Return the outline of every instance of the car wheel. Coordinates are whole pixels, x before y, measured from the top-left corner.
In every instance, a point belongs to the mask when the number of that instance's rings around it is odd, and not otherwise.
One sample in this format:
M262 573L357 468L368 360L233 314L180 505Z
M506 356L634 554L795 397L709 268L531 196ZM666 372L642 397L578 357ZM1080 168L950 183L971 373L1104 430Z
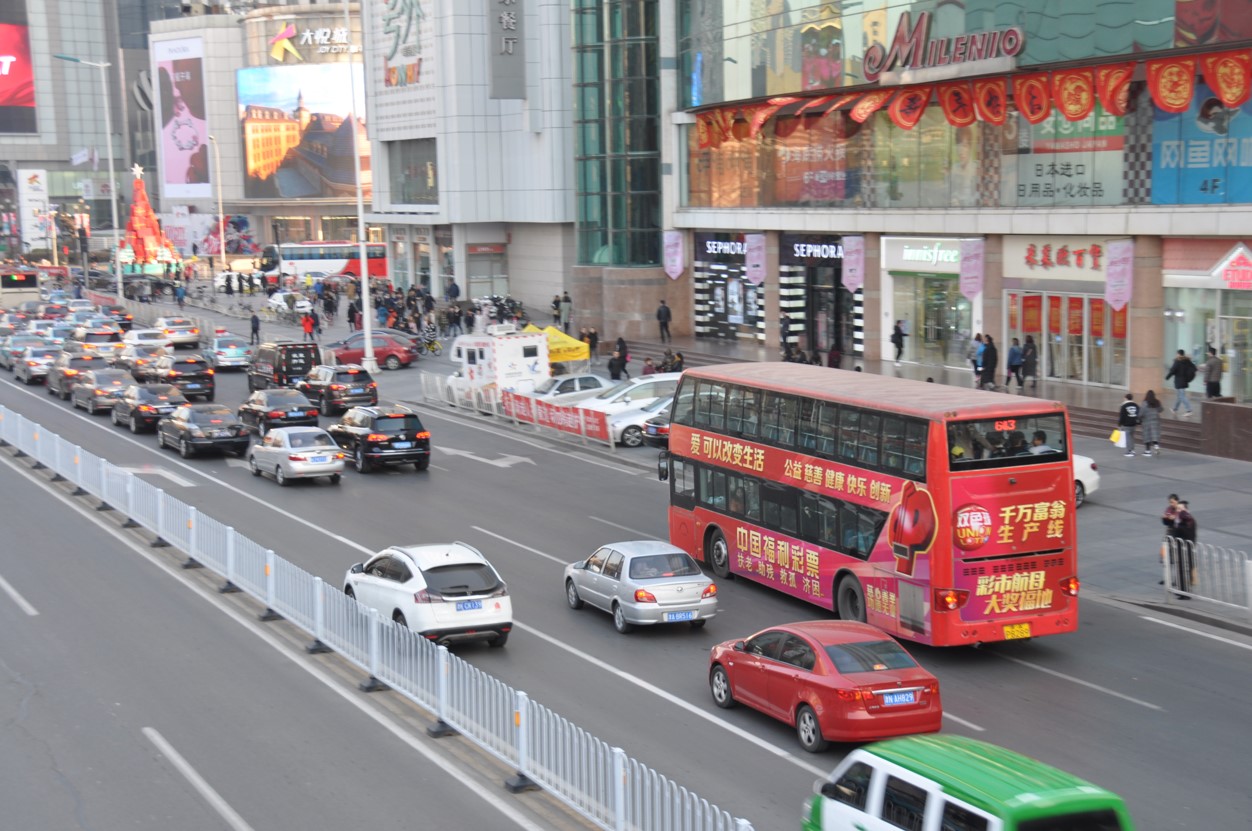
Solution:
M852 576L845 576L838 584L836 595L836 611L842 621L866 622L866 613L863 590L858 580Z
M355 594L354 589L350 586L346 586L344 590L345 595L350 599L355 600Z
M1085 488L1081 481L1075 480L1075 507L1081 507L1085 501Z
M488 643L489 647L494 648L500 648L505 646L509 637L509 633L502 633Z
M401 368L401 363L398 357L394 354L387 357L384 363L384 367L388 370L393 371Z
M624 634L631 632L634 627L625 617L623 608L620 603L615 603L612 610L614 627L619 633Z
M209 402L213 402L215 399L215 393L209 393L204 397L204 401Z
M356 470L363 474L369 472L370 468L370 463L366 458L363 448L358 446L355 454L354 461Z
M643 433L640 428L632 425L625 428L621 437L621 442L624 446L631 447L640 447L643 443Z
M114 426L120 426L119 417L115 406L110 412L110 418Z
M570 608L575 610L580 609L584 606L584 602L580 596L573 579L566 580L566 591L565 591L567 602Z
M252 475L258 477L262 476L262 472L254 456L249 458L249 468Z
M798 738L803 749L811 753L816 753L824 751L829 743L822 737L820 725L814 711L807 705L801 705L797 712L796 721L796 729Z
M185 438L179 438L178 448L179 452L183 459L190 459L193 453L191 446Z
M437 356L441 356L443 350L442 343L437 340L432 342L431 346L429 347L431 352Z
M715 703L719 708L728 709L735 707L737 703L733 695L727 673L721 665L716 665L711 669L709 681L711 693Z
M89 415L94 416L97 414L98 410L94 399L90 399L85 409Z
M430 458L428 456L420 459L414 463L415 469L416 471L420 472L428 470L430 463Z
M275 480L279 486L288 486L289 481L280 463L275 466Z
M138 421L135 415L132 414L129 419L129 429L132 434L138 434L140 431Z
M69 390L60 390L60 396L63 401L69 401L71 394Z
M324 395L320 402L319 409L322 416L330 417L332 414L331 408L328 400Z
M704 628L708 620L702 618L690 621L690 625L692 629L698 630Z
M719 578L726 579L730 578L729 557L729 549L725 538L721 531L715 529L710 536L706 545L705 558L714 574Z
M403 613L399 611L394 611L392 619L393 623L403 627L407 627L407 622Z
M331 484L336 485L340 484L341 480L341 474L332 474L329 478Z

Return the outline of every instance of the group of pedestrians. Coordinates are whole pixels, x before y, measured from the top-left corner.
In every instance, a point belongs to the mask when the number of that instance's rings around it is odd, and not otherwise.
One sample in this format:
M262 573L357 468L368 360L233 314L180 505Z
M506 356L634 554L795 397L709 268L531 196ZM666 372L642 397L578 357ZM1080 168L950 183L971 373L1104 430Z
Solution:
M1198 527L1194 516L1190 511L1188 501L1180 498L1175 492L1168 496L1168 504L1161 517L1165 530L1165 538L1162 542L1160 560L1162 564L1170 563L1170 588L1176 589L1175 596L1181 599L1189 599L1187 594L1197 582L1194 548L1197 537ZM1160 584L1164 585L1165 580L1161 579Z
M1128 392L1118 411L1117 429L1120 433L1118 444L1125 449L1125 456L1132 457L1136 456L1135 446L1136 430L1143 426L1143 451L1145 456L1160 456L1160 440L1162 404L1153 390L1148 390L1141 404L1136 402L1134 394Z
M1037 388L1038 358L1038 347L1032 335L1026 334L1023 342L1014 336L1005 357L1006 371L1004 386L1007 390L1015 379L1019 391L1024 389L1025 383L1028 379L1033 389ZM974 377L974 386L979 389L998 389L996 378L1000 358L999 347L991 334L976 333L967 348L965 357L970 362ZM897 364L902 345L902 338L897 348Z
M1179 349L1166 377L1167 381L1172 379L1176 397L1172 410L1174 414L1184 418L1192 416L1193 410L1189 395L1189 386L1196 378L1201 368L1204 374L1205 394L1206 398L1213 399L1221 397L1221 378L1223 370L1223 363L1215 347L1207 347L1207 357L1199 369L1186 351Z

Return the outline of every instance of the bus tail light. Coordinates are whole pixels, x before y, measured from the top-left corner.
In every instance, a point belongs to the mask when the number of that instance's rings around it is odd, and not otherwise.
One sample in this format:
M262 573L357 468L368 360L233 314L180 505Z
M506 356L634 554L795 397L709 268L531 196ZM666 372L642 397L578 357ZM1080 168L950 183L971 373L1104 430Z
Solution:
M715 583L712 583L704 589L702 593L702 598L717 597L717 587Z
M634 601L640 603L655 603L656 599L654 595L646 590L642 589L637 589L634 594Z
M969 591L954 589L935 589L934 594L934 606L936 610L943 611L954 611L964 606L968 599L969 595Z
M1060 584L1060 588L1063 593L1069 596L1077 596L1079 592L1081 584L1079 579L1074 576L1070 576L1061 580Z

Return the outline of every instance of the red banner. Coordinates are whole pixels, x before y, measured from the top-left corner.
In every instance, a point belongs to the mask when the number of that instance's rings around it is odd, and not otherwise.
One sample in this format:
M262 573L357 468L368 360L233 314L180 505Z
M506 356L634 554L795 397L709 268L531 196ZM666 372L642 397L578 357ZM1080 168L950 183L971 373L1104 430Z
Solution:
M1062 333L1061 313L1062 307L1062 299L1058 296L1050 296L1048 299L1048 334L1050 340L1052 336Z
M866 94L852 109L850 117L859 123L863 123L875 112L887 103L896 90L892 89L878 90Z
M1034 73L1015 76L1012 81L1013 87L1014 102L1019 112L1032 124L1039 124L1049 116L1051 107L1047 73Z
M1206 83L1227 108L1237 108L1247 101L1252 93L1252 54L1245 50L1238 50L1206 55L1200 58L1200 63Z
M932 85L924 85L903 88L891 103L888 109L889 116L896 125L906 130L912 130L916 125L924 113L929 102L932 89Z
M1155 60L1146 62L1148 87L1152 97L1158 108L1168 113L1182 113L1188 109L1194 92L1196 64L1194 57Z
M1013 292L1008 295L1008 327L1010 331L1016 331L1019 326L1019 296Z
M1052 90L1054 103L1065 119L1072 122L1080 121L1086 118L1093 110L1096 98L1094 84L1094 72L1090 69L1055 70L1052 75Z
M1022 298L1022 334L1042 334L1042 295L1028 295Z
M979 119L989 124L1000 125L1004 124L1007 114L1007 80L1003 77L978 79L973 82L975 110Z
M1127 114L1129 103L1129 88L1135 68L1135 61L1101 66L1095 69L1095 86L1099 100L1105 111L1112 115L1123 116Z
M937 90L937 95L949 124L955 127L966 127L972 125L976 119L972 88L970 82L955 82L938 85Z
M537 400L528 396L505 391L501 397L505 415L523 423L529 423L604 442L609 442L609 432L605 413L573 407L564 407Z
M1105 310L1106 302L1100 298L1089 298L1090 323L1089 327L1092 338L1104 338Z
M1082 297L1074 296L1068 297L1067 331L1070 336L1082 337L1084 331L1083 314L1083 310L1084 302Z
M818 99L822 104L807 105L801 109L799 114L803 116L804 126L806 130L810 129L825 116L843 108L859 98L862 93L852 93L837 97L830 96L825 99Z
M1112 338L1116 339L1123 340L1127 337L1127 316L1129 305L1122 308L1123 309L1113 311L1111 324Z
M769 99L765 104L758 107L750 118L750 135L754 136L758 134L766 122L776 114L779 110L788 105L803 100L795 97L778 97Z

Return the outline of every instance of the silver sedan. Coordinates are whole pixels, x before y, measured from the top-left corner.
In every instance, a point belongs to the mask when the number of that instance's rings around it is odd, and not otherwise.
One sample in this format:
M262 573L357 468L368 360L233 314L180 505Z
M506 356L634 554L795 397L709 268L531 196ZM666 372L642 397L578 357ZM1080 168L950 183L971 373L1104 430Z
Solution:
M579 609L586 603L611 613L617 632L627 633L636 626L688 621L693 628L700 628L717 613L717 588L714 582L702 572L697 562L684 551L667 543L652 541L626 541L603 546L585 560L568 565L564 572L566 600L571 609Z
M254 443L248 450L248 464L253 475L272 474L279 485L284 486L295 479L329 477L332 484L339 484L344 468L344 455L331 436L321 428L305 427L272 428L259 443Z

